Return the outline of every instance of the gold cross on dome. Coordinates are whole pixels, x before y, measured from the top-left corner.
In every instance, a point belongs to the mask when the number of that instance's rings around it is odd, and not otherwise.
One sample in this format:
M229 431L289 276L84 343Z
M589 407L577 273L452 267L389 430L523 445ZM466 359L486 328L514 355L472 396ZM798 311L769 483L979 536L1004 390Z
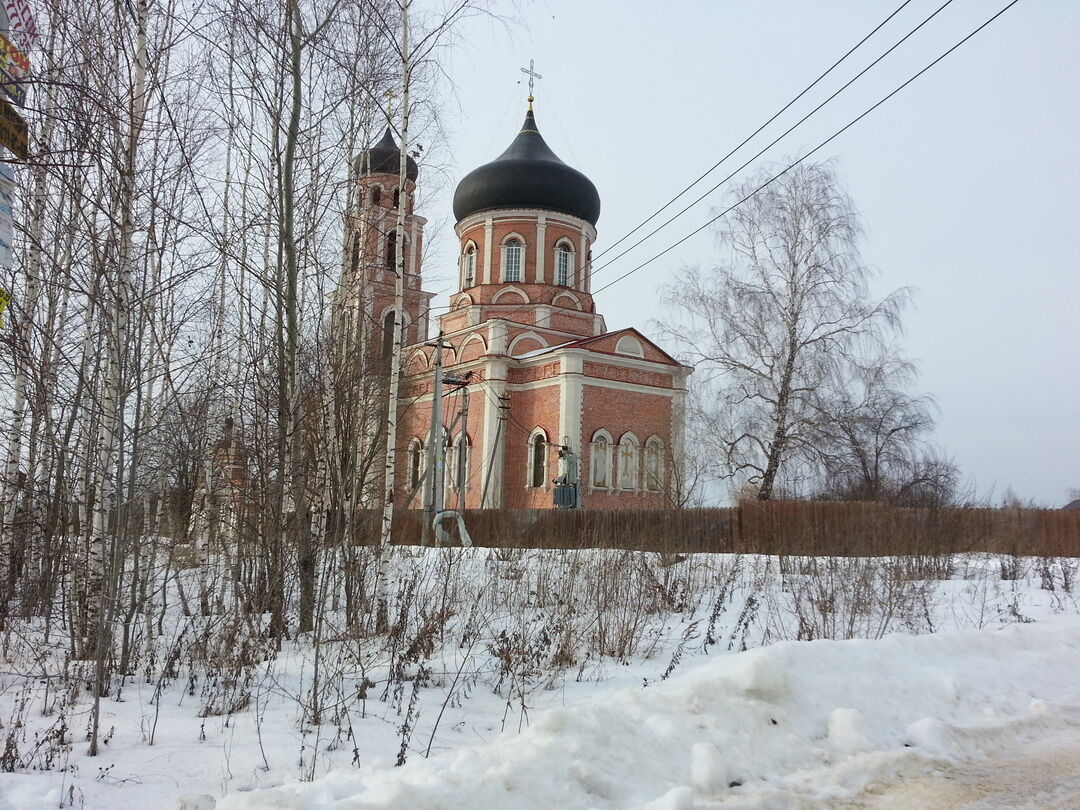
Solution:
M534 60L530 59L530 63L528 68L522 67L520 71L529 76L529 102L533 102L534 79L542 79L542 76L534 70Z

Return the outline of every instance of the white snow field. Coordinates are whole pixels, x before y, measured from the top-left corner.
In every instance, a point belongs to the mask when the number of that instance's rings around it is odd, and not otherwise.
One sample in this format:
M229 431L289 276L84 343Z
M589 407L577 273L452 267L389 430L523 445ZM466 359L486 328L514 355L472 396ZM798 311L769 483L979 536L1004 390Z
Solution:
M340 605L328 602L318 650L306 635L282 643L251 640L260 620L232 615L184 616L175 597L156 607L163 618L140 627L130 674L102 702L103 753L87 757L90 698L64 638L35 619L7 631L0 655L0 768L0 809L79 808L191 810L499 809L668 810L695 808L933 807L939 784L978 783L980 768L1052 739L1054 752L1080 752L1080 561L980 556L887 559L692 555L685 557L618 551L408 550L395 553L391 612L399 631L379 638L347 630ZM1044 767L1040 790L1049 797L1058 783ZM1041 749L1032 754L1034 762L1064 759Z

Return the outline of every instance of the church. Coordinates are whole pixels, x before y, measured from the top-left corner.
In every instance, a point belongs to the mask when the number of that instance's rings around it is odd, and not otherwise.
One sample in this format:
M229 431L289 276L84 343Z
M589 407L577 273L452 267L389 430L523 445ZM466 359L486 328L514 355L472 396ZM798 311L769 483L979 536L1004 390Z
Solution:
M426 220L412 210L420 171L411 157L407 160L405 189L398 189L400 152L390 130L356 162L357 201L345 283L364 286L366 345L388 357L392 349L398 206L405 206L403 367L398 404L396 506L421 509L428 486L426 470L444 457L445 467L429 478L443 480L445 509L543 509L558 505L594 509L665 508L674 489L673 463L679 456L684 402L690 370L632 327L609 331L592 298L592 255L601 208L599 192L587 177L558 158L540 134L531 96L521 130L501 155L467 174L457 186L453 202L458 250L457 284L447 310L430 321L432 293L424 291L421 258ZM442 361L442 438L431 433L435 368ZM432 441L445 443L443 454L429 453Z

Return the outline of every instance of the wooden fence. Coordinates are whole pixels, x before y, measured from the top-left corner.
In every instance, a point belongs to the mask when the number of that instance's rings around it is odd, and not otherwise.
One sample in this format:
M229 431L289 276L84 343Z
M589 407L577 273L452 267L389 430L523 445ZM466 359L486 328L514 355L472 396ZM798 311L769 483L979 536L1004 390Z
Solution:
M908 509L873 503L792 502L752 502L726 509L650 510L474 510L465 512L465 521L475 546L498 548L614 548L670 553L704 552L858 556L954 553L976 551L1019 555L1080 557L1080 511L999 509ZM396 545L420 545L422 512L396 512L393 539ZM378 515L370 514L357 528L356 542L370 545L378 536ZM448 530L457 537L451 521L447 521Z

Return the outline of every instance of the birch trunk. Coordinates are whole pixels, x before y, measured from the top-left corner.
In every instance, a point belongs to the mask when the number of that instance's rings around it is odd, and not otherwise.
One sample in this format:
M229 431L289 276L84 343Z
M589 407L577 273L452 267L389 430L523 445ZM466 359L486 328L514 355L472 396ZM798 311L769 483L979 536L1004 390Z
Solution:
M104 312L107 329L107 360L97 465L98 476L88 574L88 628L93 636L87 648L96 657L95 698L89 755L97 755L100 698L104 691L106 653L111 643L111 635L106 618L105 546L111 512L116 502L117 439L121 430L124 392L122 382L124 354L128 336L134 224L134 190L136 157L146 109L145 83L147 51L148 0L138 0L136 6L136 48L128 127L119 182L118 206L120 222L112 307Z
M401 358L404 318L404 245L405 213L408 207L407 173L409 118L410 59L408 19L410 0L403 0L400 6L402 14L401 30L402 94L398 189L400 193L396 224L394 320L392 349L389 372L383 497L376 590L376 632L385 632L388 627L388 607L386 595L389 561L389 552L394 513L397 431L397 417L401 370Z

